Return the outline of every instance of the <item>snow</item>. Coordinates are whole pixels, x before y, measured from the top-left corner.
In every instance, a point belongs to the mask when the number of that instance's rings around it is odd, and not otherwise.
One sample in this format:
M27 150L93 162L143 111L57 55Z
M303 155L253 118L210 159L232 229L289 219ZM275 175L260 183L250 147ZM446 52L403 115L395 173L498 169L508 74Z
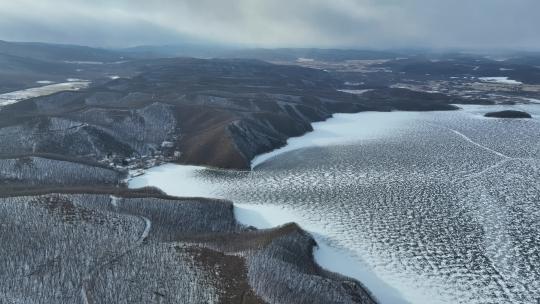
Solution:
M277 205L259 205L254 202L250 204L234 204L235 217L240 223L260 229L266 229L292 222L297 223L314 237L318 245L314 252L314 258L320 266L330 271L339 273L356 279L366 286L381 303L408 303L398 291L387 284L375 275L357 254L342 248L333 247L325 232L324 227L315 225L306 218L293 210ZM378 138L385 135L394 133L404 122L409 120L416 113L402 112L381 113L375 112L365 112L354 114L336 114L326 122L313 123L314 131L298 138L291 138L285 147L257 157L252 163L253 167L280 154L302 148L322 145L343 144ZM168 164L147 170L145 174L128 180L128 188L139 188L147 186L156 186L168 194L180 197L201 197L226 199L213 183L202 178L198 174L207 169L203 167ZM359 120L364 125L370 125L369 129L358 129Z
M352 86L356 86L364 84L363 82L348 82L348 81L344 83L345 85Z
M515 85L519 85L524 83L514 80L512 80L507 77L481 77L478 79L485 82L496 83L506 84Z
M510 157L492 149L473 140L464 134L458 131L453 129L449 129L450 131L459 136L468 142L478 147L496 155L504 159L510 159Z
M284 176L279 173L256 170L248 175L258 182L250 182L250 178L241 178L233 174L231 185L221 184L219 178L205 178L203 167L167 165L148 170L147 175L129 180L129 187L157 186L170 195L224 198L236 201L234 212L238 222L260 228L270 228L294 221L312 235L319 245L314 252L314 258L322 267L357 279L365 285L381 303L405 303L404 297L414 303L458 303L471 303L470 298L475 297L479 304L487 287L476 287L473 273L449 272L450 277L438 275L446 273L447 269L437 269L424 275L410 270L411 261L403 254L422 253L402 242L399 250L406 249L405 253L384 247L374 250L370 243L361 241L351 233L355 226L347 225L353 223L361 227L370 221L369 215L360 221L362 213L355 213L353 209L331 215L334 207L317 211L324 205L315 205L319 195L330 200L335 198L324 193L332 188L310 185L319 182L334 185L332 181L336 180L345 187L353 187L349 179L357 175L357 171L344 171L341 179L339 166L334 172L323 166L324 174L335 175L327 179L321 178L317 172L300 172L295 177L292 172ZM481 114L503 106L475 106L463 106L463 111L444 113L425 113L395 112L385 113L367 112L355 114L338 114L325 122L312 124L315 131L299 138L290 139L287 146L259 157L252 163L253 167L286 152L308 147L351 144L388 137L393 140L402 135L395 132L409 126L408 122L417 118L424 119L432 126L430 131L435 139L442 135L444 140L450 139L453 144L437 151L443 155L446 148L474 146L479 159L490 159L484 155L496 154L506 160L509 154L507 150L498 151L496 142L489 144L480 140L469 132L482 124ZM393 232L401 233L401 224L395 229L391 227L401 215L398 211L391 222L372 221L381 232L379 236L382 240L396 242ZM292 195L291 204L285 205L279 199L290 200L277 195L273 198L271 192L284 190L291 183L290 190L322 190L305 199ZM407 189L410 177L413 181L431 177L420 170L417 177L414 170L406 170L397 180L391 177L390 181L398 181ZM390 210L378 205L376 200L366 200L366 206L372 210L380 210L386 216ZM426 254L428 262L440 259L451 262L456 260L444 258L445 251ZM423 140L432 140L423 136L427 125L423 123L411 123ZM474 176L482 175L494 168L492 162L486 162L485 167L481 166ZM409 216L424 207L410 196L404 197L414 206ZM399 186L393 193L390 188L381 190L399 198L402 194ZM472 279L471 285L461 285L451 280L465 280L465 275ZM405 132L405 142L411 142L420 138ZM369 173L377 175L372 180L385 179L384 174L378 177L375 170ZM536 109L537 105L519 105L525 109ZM492 120L485 120L491 129L497 127ZM469 203L468 192L466 196L459 199ZM245 184L251 190L239 189ZM261 176L269 173L268 180ZM480 189L478 196L487 191ZM495 129L498 138L500 129ZM454 294L445 294L447 289ZM366 182L372 181L366 175ZM485 213L488 220L491 214ZM309 179L312 175L318 179Z
M117 208L118 206L118 204L119 198L114 196L110 196L110 200L111 198L110 202L113 207Z
M196 178L197 172L205 169L204 167L166 164L161 166L155 167L145 171L145 174L128 180L128 184L129 188L141 188L147 186L156 186L168 194L183 197L197 197L218 198L222 198L212 193L211 185L206 185Z
M298 224L313 236L318 245L314 252L314 258L320 266L330 271L339 273L356 279L366 286L381 303L408 303L397 291L379 279L359 257L343 250L334 248L327 243L323 227L318 227L311 224L293 210L287 209L281 206L273 205L235 204L234 211L237 221L247 226L251 226L261 229L269 229L293 222ZM139 188L147 186L154 186L159 188L169 195L181 197L195 197L222 198L213 191L212 184L197 178L197 173L207 169L203 167L167 164L147 170L145 175L133 178L128 181L129 188Z
M356 256L350 253L334 248L327 243L324 237L324 232L322 228L311 225L300 216L295 214L294 210L289 210L280 206L241 204L235 204L234 210L236 219L242 224L255 227L259 229L267 229L294 222L298 224L312 235L318 245L314 252L314 256L315 260L319 265L327 270L341 274L356 279L366 286L367 288L380 303L408 303L399 292L386 284L370 271L369 267Z
M84 286L82 286L81 289L81 296L83 303L84 304L89 304L89 301L87 295L86 290Z
M54 84L38 87L17 91L12 92L3 94L0 94L0 107L16 103L24 100L41 96L51 95L52 94L63 91L74 91L88 87L90 83L89 81L73 81L71 82Z
M342 90L337 90L341 92L357 95L360 95L373 90L369 89L359 90L350 90L344 89Z
M406 121L410 121L411 115L419 115L412 112L394 112L390 113L372 112L363 112L354 114L334 114L333 117L323 122L312 123L313 131L302 136L288 139L286 146L257 156L252 160L251 167L254 168L268 160L284 153L307 147L326 146L334 144L354 143L359 140L377 139L398 129L401 124ZM369 128L358 128L358 120L363 121L364 126L369 126Z
M64 61L65 63L74 64L78 64L95 65L100 65L104 64L104 62L94 61Z
M145 227L143 232L141 235L140 240L139 238L139 243L141 243L145 240L146 240L149 234L151 229L152 223L149 219L145 217L141 217L141 218L145 223Z

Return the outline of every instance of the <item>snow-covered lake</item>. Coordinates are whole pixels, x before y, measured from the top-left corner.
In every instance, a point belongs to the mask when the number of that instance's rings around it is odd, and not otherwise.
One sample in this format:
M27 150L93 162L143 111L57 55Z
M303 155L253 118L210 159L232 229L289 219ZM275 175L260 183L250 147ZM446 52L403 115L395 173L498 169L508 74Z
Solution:
M286 147L255 158L252 172L216 170L190 166L166 165L151 169L146 174L130 181L130 187L157 186L171 195L216 197L234 200L236 216L240 222L262 228L266 228L294 221L313 234L320 246L315 253L316 261L325 268L360 279L382 303L534 303L540 296L540 120L540 105L520 105L515 106L467 106L464 111L417 113L408 112L339 114L326 122L313 124L315 131L299 138L290 139ZM483 113L510 108L524 110L534 115L532 120L487 119Z
M91 83L88 81L77 79L68 79L68 82L63 83L51 84L43 86L16 91L8 93L0 94L0 107L16 103L24 100L41 96L51 95L52 94L63 91L72 91L82 89L87 87ZM38 84L47 84L51 82L44 80L42 81L38 81Z

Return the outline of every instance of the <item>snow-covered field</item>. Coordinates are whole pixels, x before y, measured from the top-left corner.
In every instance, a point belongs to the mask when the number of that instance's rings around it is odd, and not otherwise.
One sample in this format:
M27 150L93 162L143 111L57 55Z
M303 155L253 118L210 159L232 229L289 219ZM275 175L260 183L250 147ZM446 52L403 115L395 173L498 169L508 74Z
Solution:
M145 174L129 180L129 188L141 188L147 186L156 186L170 195L181 197L195 197L218 198L226 198L224 197L212 192L212 187L198 180L197 174L207 169L203 167L168 164L148 169Z
M355 90L344 89L340 90L337 90L341 92L357 95L360 95L373 90L368 89L360 90Z
M96 61L63 61L66 63L72 64L89 65L100 65L104 64L104 62Z
M284 148L260 156L253 160L253 172L240 172L171 165L151 169L146 174L130 181L130 187L156 186L170 194L181 196L205 196L230 199L236 203L235 214L240 222L264 229L292 221L296 222L313 235L319 244L314 256L323 267L358 279L366 285L382 303L532 303L540 297L540 204L540 139L540 106L532 104L513 106L464 106L465 111L418 113L395 112L379 113L339 114L325 122L313 124L315 131L299 138L292 138ZM484 113L504 109L519 109L533 114L533 120L501 120L483 118Z
M51 95L52 94L63 91L73 91L81 89L88 87L90 83L89 81L74 79L68 80L68 82L64 83L52 84L18 91L2 94L0 94L0 107L16 103L24 100L41 96ZM40 81L39 84L45 84L50 83L49 81Z
M507 77L480 77L479 80L486 82L497 83L513 85L519 85L524 83L514 80L510 79Z

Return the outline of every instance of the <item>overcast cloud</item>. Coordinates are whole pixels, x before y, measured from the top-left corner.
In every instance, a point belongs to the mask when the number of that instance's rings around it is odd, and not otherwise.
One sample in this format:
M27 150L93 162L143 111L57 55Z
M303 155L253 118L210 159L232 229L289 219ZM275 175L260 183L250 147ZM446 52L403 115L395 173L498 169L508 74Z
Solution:
M540 48L540 0L152 0L0 0L0 39L22 41L41 41L114 47L131 46L145 44L177 44L187 41L207 41L248 46L271 47L318 47L361 48L432 47L441 48L453 47L466 48Z

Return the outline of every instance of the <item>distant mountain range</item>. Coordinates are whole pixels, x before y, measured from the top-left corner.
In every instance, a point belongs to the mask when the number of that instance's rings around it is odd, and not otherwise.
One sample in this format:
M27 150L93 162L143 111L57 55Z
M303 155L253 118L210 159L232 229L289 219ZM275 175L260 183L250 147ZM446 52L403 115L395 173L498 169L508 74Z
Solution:
M317 49L311 48L290 48L268 49L257 48L253 49L240 49L227 47L187 44L185 45L155 46L142 46L117 50L129 57L136 58L142 58L185 57L208 58L238 58L257 59L267 61L295 61L299 59L304 59L326 61L361 60L380 59L392 59L400 56L398 53L386 51L362 50Z
M141 61L163 58L188 57L199 58L238 58L257 59L265 61L278 61L293 62L301 58L307 58L315 60L333 61L361 59L394 58L396 54L389 52L350 50L294 49L235 49L231 47L200 44L187 44L163 46L143 46L121 49L104 49L73 45L54 44L27 42L9 42L0 40L0 93L18 90L35 86L38 81L45 81L61 82L68 78L86 79L93 80L101 77L105 74L116 75L130 75L134 73L133 66L145 64ZM119 65L126 61L139 62L131 65Z
M124 59L123 55L117 52L109 50L82 46L72 45L54 44L27 42L12 42L0 41L0 54L27 58L31 58L37 60L52 62L78 61L95 62L112 62Z
M403 55L399 52L368 50L350 50L306 48L282 48L274 49L252 48L240 48L227 46L191 43L171 45L152 46L154 45L132 47L121 49L107 49L73 45L39 43L31 42L9 42L0 40L0 54L51 62L113 62L128 59L144 59L183 57L206 58L241 58L258 59L268 61L292 61L302 58L327 61L384 59L392 59Z

